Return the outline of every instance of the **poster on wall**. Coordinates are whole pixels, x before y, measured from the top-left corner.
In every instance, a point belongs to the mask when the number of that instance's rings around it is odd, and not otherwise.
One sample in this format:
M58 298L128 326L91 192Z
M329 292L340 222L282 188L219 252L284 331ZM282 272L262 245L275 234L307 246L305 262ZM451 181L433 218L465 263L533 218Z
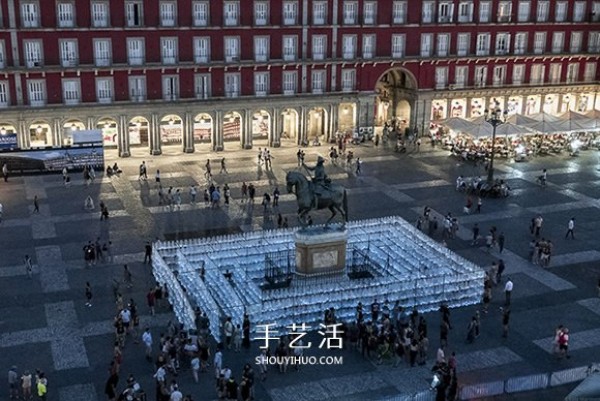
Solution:
M252 131L253 137L268 137L269 129L269 120L260 118L258 119L253 119L252 122Z
M117 128L115 127L108 127L102 129L103 144L106 146L117 146L118 142L117 132Z
M232 121L228 121L223 123L223 140L240 140L241 129L240 118L236 116Z
M141 142L140 127L136 126L132 126L134 127L129 127L129 137L130 145L141 145Z
M194 141L195 143L206 142L210 142L211 140L212 129L212 125L211 121L201 121L199 122L195 122L193 131Z
M71 146L89 144L97 145L101 146L103 141L103 137L102 130L98 129L93 130L67 130L64 132L64 136L63 140L66 145Z
M75 146L77 147L48 149L8 151L0 153L0 164L6 163L10 171L21 172L59 172L66 168L69 170L83 170L84 166L90 165L97 169L104 170L104 155L102 146Z
M182 142L182 129L180 126L164 125L160 127L161 143L166 144L174 144Z
M15 133L9 133L5 134L0 134L0 149L15 149L18 147L17 140L17 134Z

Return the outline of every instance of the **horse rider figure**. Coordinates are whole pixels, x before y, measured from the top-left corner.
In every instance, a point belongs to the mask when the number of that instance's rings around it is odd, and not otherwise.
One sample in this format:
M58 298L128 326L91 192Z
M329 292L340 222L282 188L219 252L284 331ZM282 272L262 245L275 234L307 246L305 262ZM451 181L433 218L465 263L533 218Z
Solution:
M308 171L314 171L314 176L312 177L313 189L315 196L315 203L314 208L318 207L318 201L322 196L325 192L330 191L330 185L331 181L325 172L324 161L325 161L322 156L318 156L317 160L317 164L313 167L308 166L303 163L303 167Z

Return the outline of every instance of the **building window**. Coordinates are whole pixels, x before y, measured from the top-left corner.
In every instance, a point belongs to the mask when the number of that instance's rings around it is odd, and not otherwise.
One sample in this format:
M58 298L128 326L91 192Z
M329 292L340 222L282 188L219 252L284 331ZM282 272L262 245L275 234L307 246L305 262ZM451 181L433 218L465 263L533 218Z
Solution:
M31 68L37 68L43 66L43 61L42 44L41 40L24 40L24 47L25 61L26 67Z
M264 62L268 61L269 57L269 36L254 36L254 51L255 61L260 62Z
M468 71L469 67L467 66L457 66L455 69L455 85L454 83L455 88L460 89L461 89L466 87L468 83Z
M497 33L496 38L496 50L495 48L496 55L504 55L508 54L510 47L510 34L508 33Z
M476 51L476 55L479 56L485 56L489 55L490 51L490 34L488 33L482 33L477 35Z
M575 1L574 5L573 14L573 21L576 22L583 22L585 18L586 2L584 1Z
M81 103L80 83L78 79L62 79L63 96L63 100L64 104L69 105L75 105Z
M358 7L358 3L354 1L349 1L345 0L343 4L343 21L344 25L354 25L357 23Z
M108 2L101 2L95 1L91 3L91 8L92 26L98 28L103 28L109 26L109 6Z
M129 65L140 65L144 64L145 57L144 40L141 38L127 38L128 60Z
M560 1L556 3L555 14L555 21L558 22L564 22L566 21L567 13L567 2L565 1Z
M457 55L463 57L468 55L469 54L470 40L470 34L468 33L459 33L457 36Z
M600 2L594 2L592 3L591 22L600 22Z
M537 54L541 54L545 52L546 44L546 32L535 32L534 39L534 53Z
M326 56L326 43L327 35L312 35L312 60L324 60Z
M528 34L525 32L520 32L515 35L515 45L514 54L518 55L525 54L527 51L527 42Z
M208 63L210 60L210 37L197 37L193 39L194 47L194 59L195 63Z
M565 33L563 32L553 32L552 41L552 53L562 53L564 49L564 43Z
M294 36L283 36L283 59L286 61L292 61L296 60L297 54L297 38L294 34Z
M47 97L46 94L46 86L44 80L28 80L28 86L27 84L28 92L29 105L38 107L41 106L45 106Z
M294 71L284 71L283 74L283 94L286 95L292 95L296 93L297 91L297 73Z
M163 100L170 101L174 101L179 99L179 76L169 75L167 76L163 76L162 81L162 86Z
M537 22L545 22L548 20L549 8L549 1L539 1L538 3L537 10L537 14L536 18Z
M74 12L74 4L69 2L61 2L57 4L57 23L58 27L62 28L69 27L74 27L75 23Z
M374 57L375 51L375 42L376 38L374 34L365 34L367 35L363 35L362 42L362 55L364 59L370 59Z
M342 35L342 44L343 58L346 60L352 60L356 58L357 39L356 35Z
M426 1L422 3L422 22L425 23L431 23L433 22L434 14L434 9L435 5L434 2L430 1Z
M511 20L512 8L512 2L510 1L501 1L498 6L498 22L510 22Z
M225 53L225 62L236 62L240 60L240 48L239 41L240 41L239 37L224 37Z
M98 103L112 103L113 99L113 82L112 78L103 77L101 78L96 78L96 95Z
M283 25L296 25L297 23L298 4L297 1L283 1Z
M493 86L497 87L506 85L505 84L506 78L506 66L495 66L493 70Z
M175 2L167 1L161 1L160 4L160 23L162 27L172 27L176 26L177 16L177 6Z
M559 84L561 79L562 65L563 64L557 63L552 63L551 65L550 63L549 76L549 80L551 84Z
M145 76L129 76L129 88L130 100L134 102L142 102L146 100L147 93L146 88L146 80Z
M60 55L61 63L61 67L73 67L78 65L78 47L77 40L69 39L67 40L59 40Z
M404 57L405 53L405 34L393 34L392 37L392 58L400 58Z
M211 79L210 74L196 74L194 77L194 89L195 95L197 99L207 99L211 97Z
M479 22L482 23L489 23L490 21L491 7L491 3L488 1L481 1L479 5Z
M445 89L448 85L448 67L436 67L435 72L435 85L436 89Z
M268 1L254 1L254 17L256 26L266 26L268 23L268 18L269 14L268 7Z
M591 53L596 53L600 52L600 32L590 32L588 38L588 52Z
M193 20L193 24L197 27L208 26L209 16L209 5L208 1L194 1L192 6Z
M235 73L225 73L225 97L232 98L239 97L240 93L240 78L239 74Z
M143 25L143 2L139 1L129 1L125 3L126 10L125 14L126 18L126 27L139 27Z
M342 79L341 84L342 88L341 88L343 92L350 92L355 90L356 72L354 69L343 69L342 72Z
M254 90L256 96L266 96L269 92L269 72L254 72Z
M472 22L473 18L473 3L469 2L460 2L459 7L458 22L463 23L468 23Z
M513 68L513 76L512 80L514 85L521 85L523 82L524 74L525 70L525 66L524 64L520 64L518 65L514 65Z
M420 52L422 57L430 57L432 54L432 50L433 34L421 34L421 52Z
M94 39L94 53L95 65L101 67L110 66L112 61L111 43L111 39Z
M533 84L538 85L543 83L544 81L545 67L543 64L535 64L531 66L530 77L530 83Z
M579 63L569 63L567 67L567 72L566 83L574 83L578 82L579 77Z
M577 53L581 52L582 46L582 39L583 35L582 32L571 32L570 51L572 53Z
M487 80L487 66L476 66L475 68L474 85L476 87L481 88L486 86Z
M39 4L36 2L22 2L21 5L21 10L22 26L25 28L38 28L40 25L40 21Z
M517 21L520 22L529 22L531 5L530 1L520 1L518 4L518 10Z
M313 25L325 25L327 17L327 2L325 1L316 1L314 2L313 3Z
M439 4L438 9L438 22L441 23L451 23L453 20L453 10L454 6L453 3L449 2L443 2Z
M0 68L5 68L6 66L6 56L5 45L4 40L0 40Z
M313 94L320 94L324 92L325 87L324 82L325 84L325 71L319 70L317 71L312 71L311 76L311 90Z
M161 48L162 64L176 64L178 57L178 43L177 38L161 38Z
M448 56L449 47L450 35L448 34L438 34L437 37L437 53L438 57L444 57Z
M585 64L584 75L584 81L587 82L591 82L595 81L597 67L597 63L595 62L588 62Z
M239 25L239 17L240 3L236 1L225 1L224 4L224 26L235 26Z
M376 9L377 3L374 1L368 1L364 3L363 10L363 23L366 25L374 25L376 22L376 15L377 17Z
M394 1L393 4L392 16L392 20L394 24L404 24L406 21L407 2L405 1Z
M7 107L9 104L9 90L8 81L0 81L0 107Z

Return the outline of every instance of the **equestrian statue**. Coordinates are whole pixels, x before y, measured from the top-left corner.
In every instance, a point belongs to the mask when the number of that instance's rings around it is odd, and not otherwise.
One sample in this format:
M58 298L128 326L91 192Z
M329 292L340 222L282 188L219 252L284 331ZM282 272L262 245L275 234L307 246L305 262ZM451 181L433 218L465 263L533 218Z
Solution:
M288 172L286 176L286 181L288 193L295 193L298 205L298 218L301 225L306 227L308 213L312 210L319 210L327 208L331 211L331 216L327 221L325 225L327 226L339 211L343 219L344 225L348 220L348 215L347 196L345 188L340 185L331 183L325 172L324 164L324 160L320 155L317 160L317 164L313 167L301 164L308 172L313 171L314 175L310 181L301 172L295 171Z

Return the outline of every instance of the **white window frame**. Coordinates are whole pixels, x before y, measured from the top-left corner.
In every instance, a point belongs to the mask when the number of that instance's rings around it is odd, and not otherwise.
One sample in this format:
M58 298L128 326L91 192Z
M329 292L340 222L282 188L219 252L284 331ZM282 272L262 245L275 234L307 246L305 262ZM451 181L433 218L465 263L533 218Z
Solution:
M526 67L525 64L516 64L514 65L513 66L512 81L513 85L520 85L524 82L525 70Z
M556 31L552 33L552 53L563 53L564 51L565 37L565 32L563 31Z
M561 80L562 68L562 64L560 63L552 63L550 64L549 73L549 83L552 84L559 84Z
M0 69L5 68L6 68L7 64L7 60L5 48L5 44L4 40L0 39Z
M96 98L98 103L106 104L114 102L114 82L112 77L96 77L95 81L96 93Z
M160 37L161 53L161 58L162 64L169 65L173 65L177 64L178 60L178 37Z
M173 1L166 1L164 0L159 2L159 7L160 23L161 27L173 27L177 26L177 21L178 17L177 12L177 3Z
M264 0L254 0L254 22L255 26L267 26L269 23L269 2Z
M327 56L327 35L312 35L311 42L311 54L313 60L324 60Z
M78 43L77 39L59 39L59 48L61 64L62 67L76 67L79 63L79 58Z
M487 86L487 81L488 67L486 66L475 66L474 81L474 86L477 88L483 88Z
M93 44L94 58L95 66L100 67L106 67L112 65L112 43L110 38L93 38Z
M511 22L512 16L512 1L507 1L503 0L499 2L498 7L497 21L501 23L506 23Z
M445 89L447 88L449 84L448 79L448 71L449 71L448 67L436 67L435 70L435 88L439 90Z
M375 25L377 22L377 2L375 1L365 1L363 5L363 24L366 25Z
M342 58L345 60L352 60L356 59L357 51L357 35L342 35Z
M596 53L600 52L600 31L595 31L597 32L589 32L588 35L588 43L587 47L588 53Z
M470 66L456 66L455 69L455 73L454 86L456 89L460 89L464 88L468 85L469 67Z
M493 76L492 85L495 87L500 87L505 85L506 83L506 76L507 66L505 65L496 65L493 69Z
M531 11L531 2L528 0L526 1L519 1L518 5L517 22L529 22Z
M469 1L463 1L459 3L458 14L458 22L461 23L471 23L473 20L473 2Z
M488 56L490 53L490 49L491 37L490 33L480 33L477 35L476 48L476 55L479 56Z
M584 82L592 82L596 80L597 70L597 62L587 62L585 63L584 72L584 79L583 77Z
M70 28L75 26L75 4L70 1L62 1L57 3L56 7L57 25L60 28Z
M66 105L76 105L81 103L81 81L77 78L68 78L66 79L62 79L61 85L62 89L62 93L63 103Z
M325 92L326 88L326 70L313 70L311 73L311 92L314 94L321 94Z
M289 0L284 1L282 6L283 18L283 25L290 26L297 25L298 13L298 2L295 0L293 1Z
M580 53L582 49L583 37L583 32L579 31L573 31L571 32L570 43L570 53Z
M43 44L41 39L34 40L23 40L24 55L25 63L26 68L38 68L43 67L44 63L44 49Z
M401 0L395 0L393 3L392 16L392 20L393 24L406 24L407 5L407 1Z
M146 77L143 75L129 76L128 81L129 97L132 102L144 102L147 98L147 86Z
M536 54L542 54L546 51L547 39L547 34L544 30L544 32L535 32L534 35L534 44L533 53Z
M343 18L343 25L356 25L358 21L358 2L353 0L343 0L343 10L342 14Z
M469 55L470 51L470 47L471 43L470 38L470 34L468 33L459 33L457 36L457 56L464 57Z
M129 0L125 2L125 21L126 27L140 27L144 26L144 12L143 1L131 1Z
M578 63L568 63L567 68L566 83L569 84L577 83L579 81L579 77L580 63L576 62Z
M47 92L46 81L43 79L31 79L27 81L27 92L29 105L33 107L38 107L45 106L47 102Z
M515 34L514 47L514 53L515 55L519 55L526 54L528 50L528 32L518 32Z
M225 93L225 97L230 98L236 98L240 96L240 86L241 78L239 73L225 73L224 79Z
M162 99L166 101L175 101L179 99L180 93L180 81L178 75L163 75L161 80L162 82Z
M211 41L209 36L204 36L200 37L193 37L194 62L198 64L203 64L211 62Z
M262 71L258 72L254 72L254 90L255 96L260 97L266 97L269 93L269 83L270 79L269 76L269 72Z
M550 2L546 0L541 0L543 1L538 1L536 13L536 22L547 22L549 14Z
M223 26L238 26L240 22L240 1L232 1L228 0L223 2Z
M270 36L254 36L253 40L254 54L254 58L256 62L265 62L269 61L270 57L269 58L270 50Z
M282 38L282 44L283 50L282 52L284 61L295 61L297 58L298 45L297 47L298 40L297 35L284 35Z
M128 64L133 66L134 65L138 66L145 64L145 42L144 38L140 37L132 37L127 39L127 52ZM137 49L133 49L134 44Z
M283 71L282 78L282 85L283 95L294 95L297 91L297 80L298 75L296 71Z
M435 3L432 1L424 1L422 4L422 23L427 24L432 23L434 22L435 8Z
M1 81L0 82L0 108L5 108L9 106L10 104L10 92L9 83L7 80L3 80Z
M364 34L362 37L362 55L363 59L370 59L374 58L376 49L376 34Z
M591 17L592 15L591 22L600 22L600 1L594 1L592 4Z
M198 27L204 27L209 25L210 15L210 5L209 1L192 1L192 12L193 26Z
M479 15L478 17L479 23L489 23L491 19L491 2L489 1L481 1L479 4Z
M313 12L313 25L325 25L327 22L327 13L328 1L314 1L312 10Z
M448 33L444 33L442 34L437 34L436 52L438 57L446 57L449 55L450 45L450 34Z
M405 56L406 46L406 34L392 34L391 41L391 52L392 58L401 58Z
M40 28L40 7L38 1L27 1L21 3L21 23L23 28Z
M507 32L499 32L496 34L495 55L505 55L509 54L511 46L511 34Z
M545 65L543 64L533 64L531 65L530 74L530 84L535 85L540 85L544 83L545 69Z
M585 20L586 8L587 5L585 1L576 1L574 2L573 11L573 22L582 22Z
M351 92L355 90L356 86L356 69L342 69L341 78L341 88L342 92Z
M564 22L567 20L568 4L566 1L557 1L555 7L555 22Z
M210 73L203 73L199 74L194 74L194 91L196 99L201 99L205 100L211 98L211 77Z
M105 28L109 27L110 23L110 9L108 1L91 1L91 23L92 27L99 28Z
M240 36L226 36L224 39L224 52L225 62L240 62Z
M429 33L423 33L425 34L421 34L420 45L420 51L421 57L430 57L432 56L433 48L433 34Z

